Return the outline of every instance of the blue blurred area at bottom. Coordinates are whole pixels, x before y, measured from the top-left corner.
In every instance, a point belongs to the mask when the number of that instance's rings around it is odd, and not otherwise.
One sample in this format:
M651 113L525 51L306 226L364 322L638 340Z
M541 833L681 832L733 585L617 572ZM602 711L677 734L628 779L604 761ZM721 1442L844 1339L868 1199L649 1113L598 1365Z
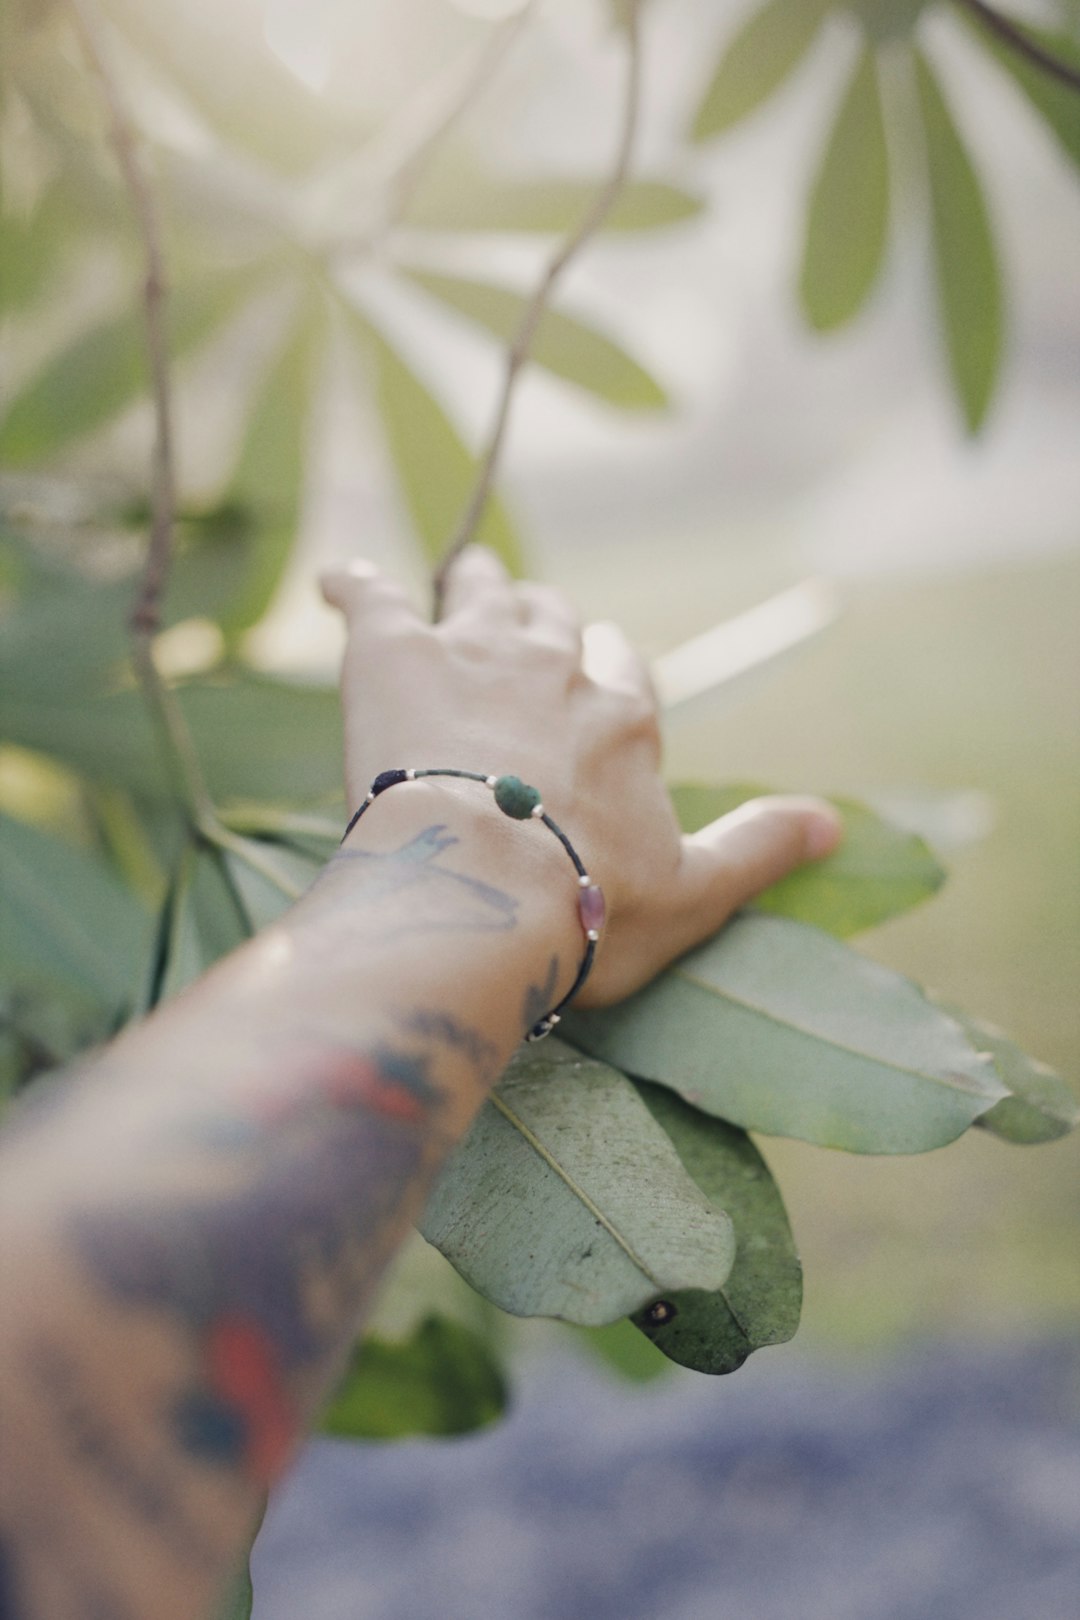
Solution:
M255 1620L697 1620L1076 1620L1080 1613L1080 1347L1059 1344L994 1351L930 1350L876 1366L816 1363L792 1351L759 1356L731 1380L682 1376L651 1386L624 1386L570 1355L538 1363L519 1374L516 1407L499 1427L463 1440L360 1447L333 1441L313 1442L272 1506L255 1552Z

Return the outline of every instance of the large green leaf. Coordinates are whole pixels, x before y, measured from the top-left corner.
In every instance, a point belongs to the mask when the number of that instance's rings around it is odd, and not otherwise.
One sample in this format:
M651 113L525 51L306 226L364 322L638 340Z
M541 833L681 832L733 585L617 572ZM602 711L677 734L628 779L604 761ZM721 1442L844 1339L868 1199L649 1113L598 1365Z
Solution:
M308 431L325 331L323 312L319 304L304 302L286 327L283 346L274 358L248 404L247 426L225 498L227 503L251 515L250 556L246 580L222 620L227 631L242 630L257 622L267 610L295 542L303 488Z
M961 13L976 36L1004 70L1008 72L1045 122L1071 160L1080 166L1080 94L1033 63L984 26L965 8ZM1053 56L1080 72L1080 40L1067 31L1038 28L1025 20L1021 25L1024 32Z
M188 846L183 852L167 898L162 919L160 957L150 1003L167 999L189 985L217 960L234 949L250 935L249 924L219 852L200 843Z
M44 558L26 541L0 531L0 559L10 570L0 616L0 702L46 703L85 699L125 681L131 641L127 622L135 596L138 571L102 578ZM227 535L179 545L163 604L163 623L167 627L192 617L222 618L249 576L251 545L243 536Z
M149 378L144 324L136 288L132 290L129 310L96 323L47 361L6 405L0 432L0 459L12 467L52 457L74 441L103 426L149 390ZM220 277L176 289L166 303L171 354L181 357L209 340L253 289L252 279L248 275Z
M846 937L903 913L935 892L946 876L925 842L919 836L901 830L856 801L834 797L829 801L842 813L845 839L833 855L801 868L757 897L752 908L811 924L839 937ZM725 787L685 784L672 788L672 796L683 829L692 832L769 790L757 785L739 784Z
M789 1340L798 1328L802 1297L802 1273L781 1196L765 1162L745 1133L692 1108L668 1090L643 1084L638 1088L650 1111L671 1138L686 1169L711 1202L728 1212L735 1228L736 1258L731 1274L719 1290L675 1292L635 1315L634 1324L671 1359L706 1374L732 1373L757 1349Z
M1080 1095L1075 1087L1049 1067L1025 1053L998 1028L940 1000L939 1005L963 1027L973 1045L990 1056L998 1075L1011 1093L979 1118L977 1124L1003 1139L1018 1145L1035 1145L1064 1136L1080 1124Z
M554 1316L585 1325L598 1325L628 1314L657 1295L677 1287L720 1287L731 1269L735 1249L729 1220L709 1203L681 1166L671 1144L625 1077L550 1040L522 1051L448 1163L425 1212L420 1230L482 1295L512 1314Z
M969 430L977 432L985 417L998 379L1003 347L1004 317L1001 278L988 207L977 175L930 63L920 51L916 53L917 80L926 140L935 256L940 308L951 373Z
M504 1375L483 1339L465 1326L444 1317L428 1315L405 1342L392 1342L374 1335L361 1341L353 1352L343 1380L318 1424L322 1433L349 1439L390 1439L413 1435L455 1435L473 1431L496 1420L505 1409L508 1393Z
M800 281L801 303L812 326L819 331L833 330L853 318L863 306L877 280L883 264L887 237L890 185L885 131L875 53L866 46L838 111L810 197Z
M623 409L655 409L667 404L667 396L657 382L616 343L575 318L549 309L542 318L529 354L536 364ZM515 337L530 300L515 291L487 283L405 267L404 274L431 295L489 331L505 343Z
M376 396L388 447L408 512L426 557L437 564L444 553L471 492L476 476L476 461L464 445L446 413L398 353L361 315L350 311L350 325L363 344L364 360L374 359L376 370ZM524 567L520 544L502 502L496 496L489 501L475 538L497 552L514 574L521 575Z
M692 137L699 141L728 130L755 110L782 84L809 51L830 8L831 0L767 0L766 4L753 12L728 46L720 60L693 122Z
M338 800L341 790L341 729L339 701L332 689L238 672L216 678L188 682L177 693L191 729L209 790L216 801L258 800L294 803ZM154 800L172 801L174 789L163 769L144 700L135 690L38 703L24 697L0 695L0 736L13 743L49 754L91 778Z
M303 894L317 875L319 864L294 850L272 842L236 836L222 854L225 866L252 932L271 925Z
M0 813L0 980L5 988L39 985L69 987L117 1012L131 1006L136 993L140 961L149 946L150 918L132 892L122 885L102 859L29 825Z
M405 219L410 225L457 232L486 231L566 234L577 226L592 203L602 182L557 177L516 181L464 168L451 156L433 163L409 200ZM668 183L640 179L629 181L603 222L603 230L638 231L665 227L699 215L704 201Z
M71 254L73 236L68 187L55 177L42 190L32 210L23 215L7 211L0 213L0 312L23 309L39 302L46 293L51 291L59 268Z
M669 1086L694 1105L742 1127L858 1152L908 1154L951 1142L1005 1093L989 1061L973 1052L958 1025L930 1004L914 984L854 952L825 933L787 919L745 914L616 1008L567 1014L564 1025L569 1041L629 1074Z

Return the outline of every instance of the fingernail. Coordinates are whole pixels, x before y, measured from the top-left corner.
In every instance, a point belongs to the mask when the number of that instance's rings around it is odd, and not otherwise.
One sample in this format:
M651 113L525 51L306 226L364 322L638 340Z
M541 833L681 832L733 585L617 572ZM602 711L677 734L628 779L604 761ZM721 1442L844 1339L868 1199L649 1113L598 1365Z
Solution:
M822 805L820 809L816 809L809 815L806 827L805 846L808 859L819 859L831 853L841 840L843 833L843 822L839 814L830 806Z

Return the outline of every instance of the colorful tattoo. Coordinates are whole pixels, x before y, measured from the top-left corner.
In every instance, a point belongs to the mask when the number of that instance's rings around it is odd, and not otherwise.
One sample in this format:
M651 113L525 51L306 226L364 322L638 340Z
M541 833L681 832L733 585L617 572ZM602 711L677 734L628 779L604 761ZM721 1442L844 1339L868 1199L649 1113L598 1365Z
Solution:
M371 1055L338 1051L310 1056L307 1065L289 1064L287 1089L268 1092L245 1117L203 1122L184 1144L226 1160L235 1179L227 1194L201 1202L196 1196L142 1219L129 1210L85 1211L72 1224L73 1243L93 1277L126 1304L172 1312L197 1343L201 1373L195 1386L179 1392L170 1418L175 1436L186 1451L214 1464L240 1467L253 1482L263 1487L277 1476L296 1440L296 1379L331 1356L360 1305L385 1249L386 1233L408 1192L421 1179L435 1129L439 1095L428 1076L428 1059L381 1047Z

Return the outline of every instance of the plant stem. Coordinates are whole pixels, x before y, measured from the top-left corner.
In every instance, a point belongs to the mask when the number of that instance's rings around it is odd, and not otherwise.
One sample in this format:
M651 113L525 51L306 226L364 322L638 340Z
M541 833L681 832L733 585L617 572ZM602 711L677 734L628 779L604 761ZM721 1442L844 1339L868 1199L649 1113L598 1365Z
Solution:
M87 0L69 0L84 53L100 88L109 119L110 138L132 209L146 264L141 297L150 374L155 428L151 468L151 538L129 619L134 670L160 736L168 768L195 820L216 824L216 815L202 776L194 744L176 696L163 679L154 661L153 640L161 625L161 606L171 564L176 510L176 484L172 401L165 313L167 290L160 224L153 194L139 154L135 130L99 36L97 21Z
M481 458L475 483L456 530L434 574L434 616L437 621L441 614L448 572L457 556L472 541L491 496L518 380L558 280L572 260L599 229L617 199L628 175L641 101L640 0L630 0L625 9L627 44L626 80L621 129L611 172L592 200L579 224L570 232L549 261L506 353L501 392L491 433Z
M531 17L537 0L526 0L520 11L495 28L474 61L449 104L445 106L402 159L391 181L391 201L388 211L389 218L396 223L402 220L423 175L447 134L480 96L501 65L510 48Z
M999 12L983 0L954 0L954 4L964 10L989 31L995 34L1009 48L1026 59L1040 70L1076 91L1080 92L1080 70L1049 51L1036 40L1021 26Z

